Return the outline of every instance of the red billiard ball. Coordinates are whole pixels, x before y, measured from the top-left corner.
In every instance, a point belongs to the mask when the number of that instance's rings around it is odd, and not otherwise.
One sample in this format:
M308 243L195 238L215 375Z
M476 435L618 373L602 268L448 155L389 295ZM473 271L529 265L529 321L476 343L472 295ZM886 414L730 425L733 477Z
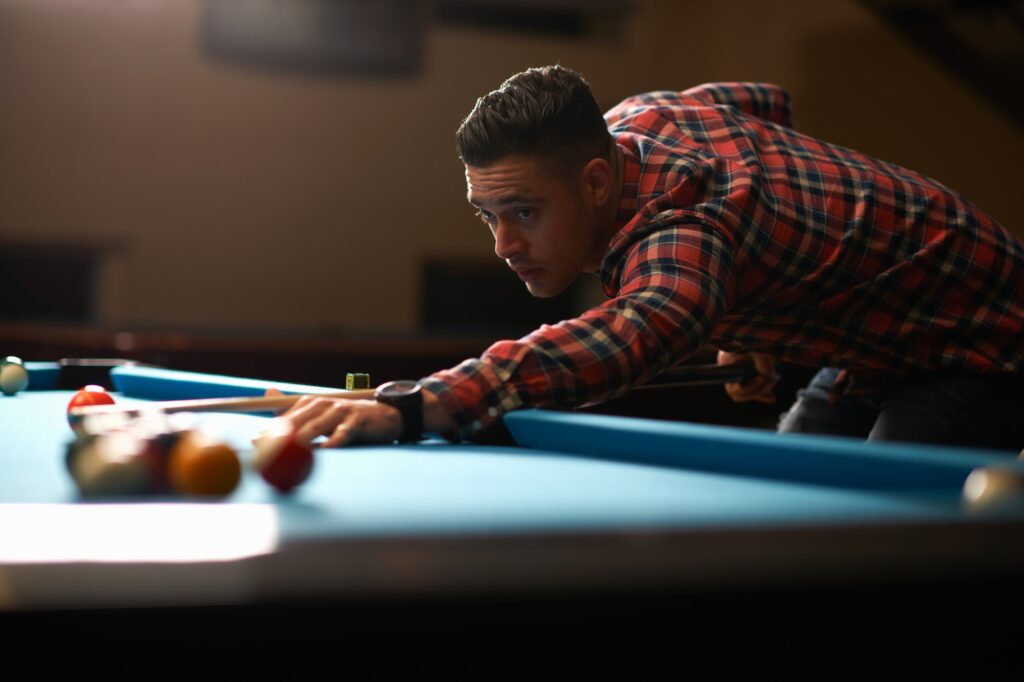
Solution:
M256 450L253 465L265 481L281 492L288 493L301 484L308 478L313 468L314 460L311 447L299 441L290 425L280 420L260 436L255 443Z
M72 411L77 408L96 405L111 405L116 404L114 400L106 391L102 386L94 385L87 385L75 393L68 404L67 409L67 417L70 425L73 430L78 431L82 421L80 417L72 415Z

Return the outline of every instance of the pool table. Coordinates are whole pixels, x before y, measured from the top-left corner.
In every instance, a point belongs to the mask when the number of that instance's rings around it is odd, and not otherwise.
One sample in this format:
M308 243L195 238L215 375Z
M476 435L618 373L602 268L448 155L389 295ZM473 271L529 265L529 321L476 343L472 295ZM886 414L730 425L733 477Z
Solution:
M1022 604L1017 582L1024 573L1024 506L1013 502L993 508L970 508L960 497L968 473L982 466L1024 467L1012 454L941 447L863 444L842 438L783 436L757 430L544 410L517 411L504 419L513 440L505 444L454 444L436 439L417 444L318 450L312 478L290 495L278 494L251 471L226 500L154 498L81 501L63 465L64 447L72 437L64 412L72 391L58 389L59 367L53 363L30 363L30 389L0 402L0 622L28 631L81 625L99 613L129 634L141 613L158 623L194 628L217 621L238 634L263 617L308 622L359 617L348 632L416 627L418 642L455 628L462 637L481 636L479 631L551 632L561 641L594 644L613 630L666 654L665 628L652 626L667 608L690 615L678 631L689 647L718 647L712 625L766 644L787 626L806 637L820 636L819 625L839 633L866 610L905 605L882 620L904 623L913 609L916 625ZM325 392L331 389L128 365L110 371L118 402L258 395L271 385L288 392ZM253 456L250 441L271 415L209 413L197 415L201 427L230 441L246 463Z

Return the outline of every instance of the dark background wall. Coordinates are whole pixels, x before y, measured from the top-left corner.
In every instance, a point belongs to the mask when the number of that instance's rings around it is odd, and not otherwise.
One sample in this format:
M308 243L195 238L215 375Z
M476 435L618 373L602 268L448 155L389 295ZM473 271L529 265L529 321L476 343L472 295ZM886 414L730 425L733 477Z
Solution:
M686 87L713 80L775 81L792 92L796 128L921 171L958 189L1016 231L1024 230L1024 209L1018 198L1024 143L1020 114L1003 95L1019 78L1023 35L1007 4L833 0L697 2L685 0L587 1L239 0L0 0L0 274L7 345L40 355L91 352L65 338L46 338L11 321L69 322L109 332L93 349L128 354L145 342L175 345L166 337L142 337L138 330L227 335L218 350L225 359L247 339L261 338L265 352L296 356L295 339L340 339L433 333L481 339L422 355L435 364L483 348L483 339L526 331L539 320L560 319L599 299L594 282L584 282L562 300L537 306L495 258L489 234L465 203L463 170L454 153L453 132L478 97L525 67L559 62L585 73L603 107L642 90ZM886 12L918 6L931 10L932 24ZM263 353L237 371L274 375Z

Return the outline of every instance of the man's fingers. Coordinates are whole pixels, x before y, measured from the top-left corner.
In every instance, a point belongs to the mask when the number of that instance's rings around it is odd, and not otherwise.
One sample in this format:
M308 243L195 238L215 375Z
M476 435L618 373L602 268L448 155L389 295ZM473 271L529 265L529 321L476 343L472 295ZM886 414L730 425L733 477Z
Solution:
M279 416L289 417L305 409L312 403L321 399L311 396L306 395L300 397L293 405L279 413Z
M349 443L355 437L357 430L350 420L346 420L335 427L333 432L320 446L326 448L340 447Z
M349 405L342 401L321 400L308 408L306 412L295 415L294 419L296 423L296 438L304 442L310 442L318 436L332 433L338 424L344 421L349 413Z
M730 398L738 402L746 402L756 400L760 402L775 402L774 389L777 380L773 378L758 376L744 383L734 383L726 384L725 389Z
M750 356L759 375L765 377L774 382L778 379L775 361L771 356L755 353Z
M773 356L759 353L741 354L719 351L718 356L718 363L722 365L733 364L747 359L751 360L758 375L746 382L741 383L735 382L725 384L725 389L730 398L737 402L743 402L756 401L766 403L775 403L774 387L778 382L780 377L776 370L776 366Z
M337 447L357 442L391 443L401 435L402 427L401 413L395 408L370 400L336 400L320 397L308 397L303 399L287 414L276 418L291 426L295 433L295 438L301 442L310 443L320 436L326 436L325 440L317 445L323 447Z

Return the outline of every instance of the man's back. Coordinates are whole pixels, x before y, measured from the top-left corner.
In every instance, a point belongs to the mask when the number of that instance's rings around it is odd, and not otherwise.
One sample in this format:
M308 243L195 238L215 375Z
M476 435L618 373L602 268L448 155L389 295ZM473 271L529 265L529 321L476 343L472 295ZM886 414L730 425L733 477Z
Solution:
M626 100L605 114L611 132L627 156L627 179L633 171L636 214L612 241L604 273L607 287L619 280L650 233L672 228L691 232L703 252L713 252L724 262L715 270L724 299L717 306L722 312L708 340L722 348L763 352L804 364L838 364L866 370L935 369L959 365L981 373L1024 369L1024 244L1003 227L940 183L904 168L802 134L790 128L789 97L778 87L749 84L712 84L685 91L646 93Z

